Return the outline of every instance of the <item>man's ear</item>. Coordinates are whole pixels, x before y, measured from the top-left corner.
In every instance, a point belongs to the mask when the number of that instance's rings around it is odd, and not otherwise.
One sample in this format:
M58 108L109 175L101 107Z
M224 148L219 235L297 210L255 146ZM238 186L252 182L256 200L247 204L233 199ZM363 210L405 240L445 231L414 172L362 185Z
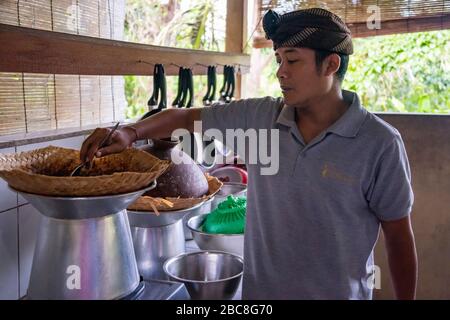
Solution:
M341 59L339 55L335 53L333 53L326 57L326 58L324 62L324 67L326 68L323 68L325 73L324 74L325 76L329 76L335 74L339 69L341 61Z

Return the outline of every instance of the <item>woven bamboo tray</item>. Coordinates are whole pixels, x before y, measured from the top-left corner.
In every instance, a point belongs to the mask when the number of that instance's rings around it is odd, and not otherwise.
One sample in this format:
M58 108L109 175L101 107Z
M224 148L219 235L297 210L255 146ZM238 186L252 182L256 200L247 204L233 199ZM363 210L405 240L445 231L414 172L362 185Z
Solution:
M50 146L45 148L14 154L0 154L0 175L13 189L30 193L53 196L92 196L111 195L132 192L144 188L161 175L170 165L169 161L161 160L145 152L136 149L130 148L120 153L94 159L91 170L83 169L78 177L69 177L72 170L80 163L78 150Z
M164 198L144 196L139 197L135 202L128 207L129 210L138 211L146 211L155 212L157 215L159 212L181 210L193 207L194 206L211 198L219 191L223 184L220 180L213 176L205 174L209 187L208 194L200 198L179 198L168 197Z

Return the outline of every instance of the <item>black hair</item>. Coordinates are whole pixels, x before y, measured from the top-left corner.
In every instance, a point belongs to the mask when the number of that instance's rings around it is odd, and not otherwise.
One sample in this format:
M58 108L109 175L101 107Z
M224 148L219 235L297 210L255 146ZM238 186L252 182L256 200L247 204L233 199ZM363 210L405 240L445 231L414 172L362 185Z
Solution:
M340 53L335 53L338 54L341 60L340 62L340 66L335 75L339 81L339 83L342 83L344 79L348 67L349 59L349 55L344 54ZM315 49L315 61L317 70L320 71L321 69L322 64L326 57L334 53L329 51L323 50L319 50Z

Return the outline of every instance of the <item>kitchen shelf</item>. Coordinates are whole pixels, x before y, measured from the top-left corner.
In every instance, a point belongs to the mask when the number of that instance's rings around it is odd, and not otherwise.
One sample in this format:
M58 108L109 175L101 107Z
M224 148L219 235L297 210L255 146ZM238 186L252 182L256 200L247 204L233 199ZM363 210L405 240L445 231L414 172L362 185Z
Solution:
M206 75L207 65L233 65L243 73L249 73L250 55L238 53L228 53L198 50L182 49L149 45L55 32L15 26L0 23L0 57L0 72L17 72L59 74L100 75L152 75L154 63L164 63L166 75L178 75L179 66L190 67L195 75ZM218 68L218 73L223 72L223 68Z

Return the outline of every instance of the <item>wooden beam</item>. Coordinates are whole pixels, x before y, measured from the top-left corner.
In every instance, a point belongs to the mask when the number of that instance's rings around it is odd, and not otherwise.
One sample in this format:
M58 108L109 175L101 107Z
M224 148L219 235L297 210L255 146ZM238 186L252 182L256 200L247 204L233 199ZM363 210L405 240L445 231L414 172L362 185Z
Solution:
M445 14L441 15L424 17L417 17L406 19L400 19L381 21L381 28L372 30L367 28L366 23L358 23L348 24L354 38L355 37L366 37L382 35L387 35L420 32L441 30L446 29L450 29L450 14Z
M231 53L242 54L244 47L244 42L247 36L247 0L227 0L227 7L226 30L226 39L225 50L227 53ZM240 99L242 95L242 78L240 74L236 74L236 81L235 98Z
M191 67L195 75L206 75L207 65L240 65L243 73L249 72L250 56L243 54L181 49L148 45L54 32L0 24L0 72L17 72L59 74L101 75L152 75L154 63L164 63L166 75L178 75L178 66ZM218 68L218 72L222 72L224 68Z
M417 17L406 19L402 19L381 21L381 29L377 30L378 29L371 30L367 28L366 22L347 24L352 33L353 38L371 37L372 36L397 34L417 32L431 31L447 29L450 29L450 14L444 14L444 15L425 17ZM272 47L272 41L265 39L264 35L261 34L253 38L253 48L263 48Z

